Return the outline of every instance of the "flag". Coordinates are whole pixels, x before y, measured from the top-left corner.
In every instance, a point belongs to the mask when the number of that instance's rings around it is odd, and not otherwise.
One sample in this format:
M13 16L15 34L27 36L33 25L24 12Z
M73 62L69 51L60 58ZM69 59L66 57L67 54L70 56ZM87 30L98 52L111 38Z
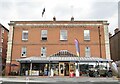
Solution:
M44 8L42 13L42 17L43 17L45 10L45 8Z
M79 43L77 39L75 39L75 43L76 51L77 55L80 56L80 52Z

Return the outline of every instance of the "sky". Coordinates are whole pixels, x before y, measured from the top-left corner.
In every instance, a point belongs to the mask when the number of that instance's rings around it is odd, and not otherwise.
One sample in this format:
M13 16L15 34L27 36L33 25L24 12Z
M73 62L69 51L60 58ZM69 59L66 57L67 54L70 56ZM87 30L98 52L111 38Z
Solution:
M113 35L114 33L114 29L117 28L118 28L118 1L120 0L0 0L0 11L1 9L0 16L0 23L4 25L5 27L9 29L9 27L8 23L11 21L42 21L53 20L51 19L55 16L57 21L61 20L65 20L69 21L72 16L74 17L74 20L107 20L109 24L110 22L109 29L109 33L110 31ZM45 12L43 18L42 15L43 8L45 8Z

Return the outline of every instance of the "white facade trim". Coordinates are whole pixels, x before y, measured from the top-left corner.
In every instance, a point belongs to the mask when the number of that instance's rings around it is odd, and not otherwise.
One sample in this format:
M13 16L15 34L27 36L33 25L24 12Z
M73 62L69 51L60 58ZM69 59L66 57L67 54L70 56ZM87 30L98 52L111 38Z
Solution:
M102 25L104 24L16 24L16 26L97 26Z
M13 25L10 25L10 27L8 37L8 43L7 52L7 56L6 63L10 63L11 59L12 47L13 34Z
M108 26L109 25L104 25L104 31L105 43L105 47L106 55L106 59L111 59L110 54L110 50L109 39Z

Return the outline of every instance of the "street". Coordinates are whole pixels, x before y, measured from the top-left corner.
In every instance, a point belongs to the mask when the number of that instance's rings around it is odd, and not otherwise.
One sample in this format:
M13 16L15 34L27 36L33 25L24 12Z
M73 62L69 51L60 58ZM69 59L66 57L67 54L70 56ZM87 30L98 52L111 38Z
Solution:
M76 83L72 82L61 82L51 83L47 82L49 83L41 83L43 82L39 83L29 83L23 82L25 83L17 82L4 82L0 84L120 84L119 82L74 82Z
M120 80L116 78L112 77L111 78L103 77L94 78L88 77L80 77L76 78L76 77L71 78L69 77L5 77L0 79L1 81L1 83L0 84L120 84Z

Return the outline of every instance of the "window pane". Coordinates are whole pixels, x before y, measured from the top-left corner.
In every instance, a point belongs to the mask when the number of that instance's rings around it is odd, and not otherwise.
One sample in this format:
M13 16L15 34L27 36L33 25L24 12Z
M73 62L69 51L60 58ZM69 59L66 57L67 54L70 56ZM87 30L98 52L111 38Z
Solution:
M67 30L60 30L60 40L67 40Z
M42 30L41 33L41 39L43 40L47 40L47 30Z
M22 51L21 55L22 57L26 57L27 52L26 47L22 47Z
M46 57L46 47L41 47L41 57Z
M85 47L85 57L90 57L90 47Z
M2 52L2 48L0 48L0 52Z
M2 33L4 33L4 29L2 29Z
M3 42L3 38L1 38L1 42Z
M23 31L22 34L22 40L28 40L28 31Z
M88 30L84 30L84 40L90 40L90 31Z

